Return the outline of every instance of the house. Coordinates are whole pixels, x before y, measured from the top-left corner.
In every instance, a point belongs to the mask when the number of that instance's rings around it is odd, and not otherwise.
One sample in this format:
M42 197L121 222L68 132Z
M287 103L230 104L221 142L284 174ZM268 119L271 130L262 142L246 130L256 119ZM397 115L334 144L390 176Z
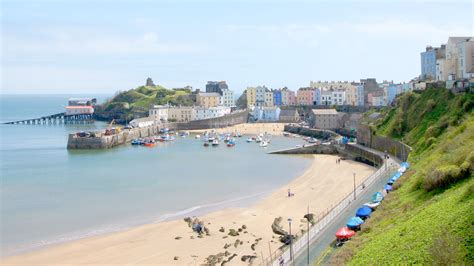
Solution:
M325 89L321 90L321 105L329 106L333 104L332 97L332 91L330 90L323 90Z
M281 122L290 123L297 122L300 120L299 117L300 116L297 110L298 109L286 109L280 111L279 121Z
M338 112L336 109L312 109L312 111L310 114L310 124L313 128L324 129L336 129L340 127L341 127L341 119L343 114Z
M274 98L273 91L266 89L265 92L265 98L264 96L265 102L265 106L269 107L273 107L274 105Z
M92 115L94 112L94 106L95 106L97 102L96 98L70 98L68 101L68 106L65 107L66 111L65 112L66 115Z
M232 91L228 89L222 89L221 91L222 93L220 99L220 104L221 106L230 107L234 107L235 105L234 96L233 91Z
M279 107L265 107L259 106L261 107L256 107L253 111L253 115L255 120L260 121L279 121L280 113L281 111Z
M212 107L208 108L202 107L197 107L193 110L195 110L195 120L209 119L210 118L221 117L232 112L230 107L223 106L219 106L217 107Z
M168 111L168 121L183 122L188 122L194 120L195 120L196 115L195 108L190 106L180 106L178 107L170 107Z
M314 93L315 88L306 87L304 88L299 88L297 92L296 99L297 97L297 104L302 105L313 105Z
M211 92L207 93L201 93L197 94L197 104L202 107L215 107L219 105L220 103L220 94L216 92Z
M346 103L346 94L345 90L339 89L332 91L332 105L339 105L339 106L347 104Z
M167 122L168 120L168 112L170 107L167 105L153 105L152 108L149 109L149 117L154 117L155 120L160 121Z

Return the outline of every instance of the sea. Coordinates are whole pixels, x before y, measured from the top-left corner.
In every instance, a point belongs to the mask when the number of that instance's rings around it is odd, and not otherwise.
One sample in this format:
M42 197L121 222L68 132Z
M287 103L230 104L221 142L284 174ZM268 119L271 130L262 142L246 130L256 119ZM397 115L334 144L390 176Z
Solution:
M45 125L7 125L3 122L33 118L62 112L69 97L96 97L100 103L111 95L0 95L0 205L0 250L3 257L86 237L118 231L140 225L202 214L228 207L243 207L252 204L303 173L312 162L308 157L285 155L270 155L268 151L293 147L304 142L300 139L275 136L268 147L263 148L254 143L245 143L245 136L237 139L236 147L203 147L202 142L193 137L179 138L172 142L160 143L152 148L123 145L109 150L67 150L67 137L70 132L102 130L108 126L105 122L96 122L89 124Z

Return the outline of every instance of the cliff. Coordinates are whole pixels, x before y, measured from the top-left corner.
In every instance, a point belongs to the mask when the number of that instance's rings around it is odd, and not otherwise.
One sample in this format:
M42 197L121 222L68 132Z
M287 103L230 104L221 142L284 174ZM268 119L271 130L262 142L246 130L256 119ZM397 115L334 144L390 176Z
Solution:
M378 119L369 119L377 116L366 116L366 124L375 136L380 136L404 141L413 148L408 158L412 166L394 186L395 191L389 194L384 202L353 239L321 261L334 264L370 265L375 264L405 264L472 265L474 261L474 210L474 150L474 117L473 112L474 98L472 93L454 95L450 91L443 89L429 89L419 93L409 93L399 96L396 107L384 109Z

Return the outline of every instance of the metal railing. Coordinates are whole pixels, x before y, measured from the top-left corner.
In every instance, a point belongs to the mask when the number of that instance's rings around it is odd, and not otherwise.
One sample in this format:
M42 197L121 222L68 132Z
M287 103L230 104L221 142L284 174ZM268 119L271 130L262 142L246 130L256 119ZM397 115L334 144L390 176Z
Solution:
M316 240L317 235L343 211L354 201L354 192L351 191L335 204L327 208L324 212L319 214L315 219L317 222L310 227L309 231L303 234L300 238L293 242L292 247L292 251L290 254L290 245L282 249L278 249L271 253L271 255L262 261L263 265L270 265L274 266L283 265L291 265L292 261L291 255L293 259L307 248L308 242L308 237L310 243ZM381 177L397 169L397 167L386 167L383 164L377 171L366 178L356 187L355 191L356 195L360 195L369 186Z

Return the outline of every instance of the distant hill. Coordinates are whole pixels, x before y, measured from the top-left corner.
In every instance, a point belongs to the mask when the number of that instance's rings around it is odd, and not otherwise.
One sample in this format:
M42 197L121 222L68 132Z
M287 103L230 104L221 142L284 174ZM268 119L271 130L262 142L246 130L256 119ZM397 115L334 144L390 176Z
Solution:
M473 113L474 95L470 93L455 95L446 89L430 89L420 93L414 92L401 95L397 100L397 106L384 110L380 119L370 122L376 134L402 140L414 149L408 158L412 166L394 185L395 191L390 193L357 235L334 253L330 252L329 264L372 265L412 264L445 265L474 265L474 117Z
M170 90L158 85L156 86L141 86L137 88L122 92L117 93L114 97L95 108L95 115L97 119L109 121L115 118L116 122L124 124L135 118L147 116L150 106L155 105L162 105L166 104L187 106L195 104L194 103L191 96L191 89L176 89Z

